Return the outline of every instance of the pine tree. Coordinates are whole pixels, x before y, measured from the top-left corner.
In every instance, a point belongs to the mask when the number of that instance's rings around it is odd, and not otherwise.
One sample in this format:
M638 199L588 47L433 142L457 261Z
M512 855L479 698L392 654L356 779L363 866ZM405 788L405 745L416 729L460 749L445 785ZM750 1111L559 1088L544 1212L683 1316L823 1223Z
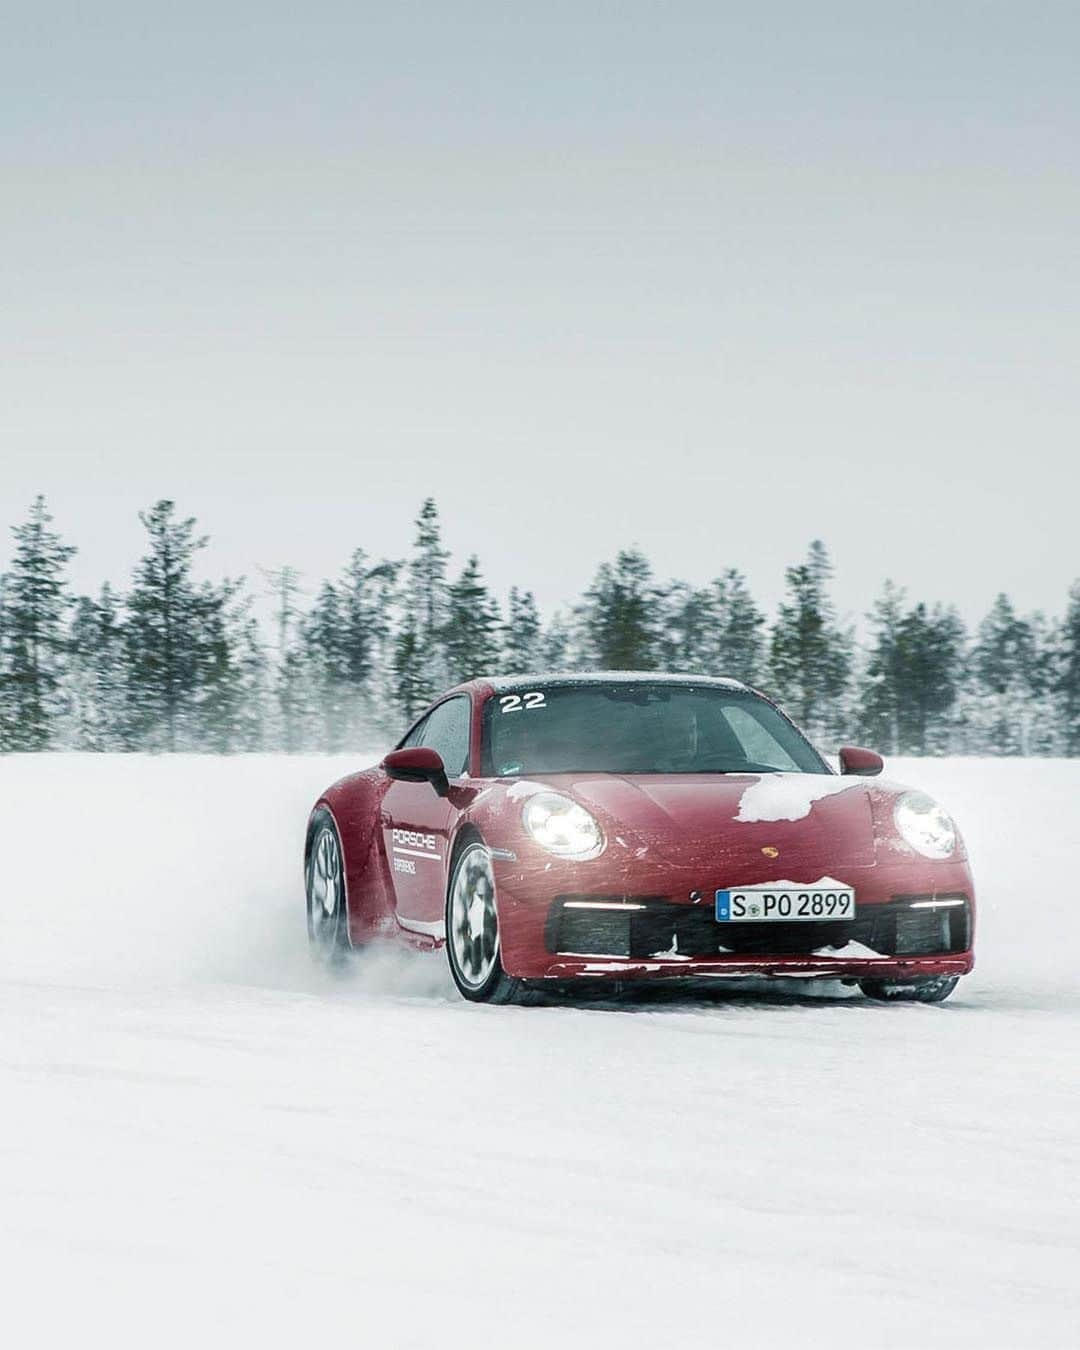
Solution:
M425 704L447 684L447 663L442 642L446 627L447 596L446 573L448 553L442 546L438 512L434 499L426 498L417 517L413 554L408 566L408 583L403 603L408 612L408 624L413 628L415 644L413 658L414 667L410 680Z
M903 678L900 631L903 615L904 592L887 579L881 598L876 601L868 617L872 638L868 656L860 682L858 715L861 735L867 742L893 754L898 753L900 741L900 716L899 699Z
M1068 607L1060 629L1054 685L1058 706L1058 720L1061 727L1062 753L1069 756L1080 755L1080 581L1076 581L1070 589Z
M900 680L897 704L899 746L901 753L912 755L941 754L951 748L952 714L958 700L963 668L965 633L963 624L955 610L936 605L930 610L920 601L901 620L898 636L900 653Z
M1041 675L1034 629L1031 622L1019 616L1009 598L1003 593L998 595L989 613L979 626L973 651L970 690L972 696L968 718L973 743L971 747L976 753L995 755L1028 754L1030 747L1033 698L1041 691Z
M1061 658L1063 628L1047 619L1040 611L1035 611L1028 618L1034 652L1027 679L1029 693L1024 711L1025 753L1032 755L1055 755L1063 753L1065 739L1056 688Z
M538 665L541 670L551 672L565 672L571 665L571 651L572 637L568 620L562 612L557 612L542 629L539 642L539 654Z
M198 748L221 754L259 750L263 743L267 663L256 620L251 615L251 600L244 592L242 582L224 582L221 588L203 588L199 595L198 653L199 663L194 719L198 729Z
M77 550L64 544L50 527L53 519L46 509L43 495L33 501L26 523L13 529L16 545L11 571L5 586L3 669L4 702L7 721L5 746L11 750L36 751L52 746L64 707L62 679L67 651L66 616L71 603L65 578L66 566Z
M405 578L404 565L397 561L381 563L372 573L371 611L373 618L373 660L374 674L371 684L371 734L380 739L399 735L401 719L396 690L395 658L399 625L404 608L402 596Z
M344 659L344 676L351 698L352 724L358 737L366 737L380 730L385 720L381 705L385 700L384 673L392 638L392 610L394 591L399 565L384 559L373 563L362 549L356 549L348 562L338 589L341 601L343 630L341 636L341 648Z
M393 691L396 704L407 724L413 722L430 700L427 684L421 669L420 646L412 616L407 614L405 621L396 638L393 665Z
M812 542L806 562L786 570L788 597L779 607L770 645L770 663L776 687L798 722L814 737L831 736L842 723L842 701L849 684L853 643L850 633L839 629L827 588L832 569L824 545L819 541Z
M68 663L69 727L65 741L77 750L105 752L125 749L125 704L126 684L124 654L124 635L120 617L120 605L109 585L105 582L96 601L90 597L80 597L77 602L71 630L71 652Z
M661 617L660 663L665 669L736 678L752 683L759 678L763 655L765 617L754 603L744 576L734 568L729 568L707 587L696 588L683 582L675 582L663 593Z
M305 651L301 632L302 618L298 598L304 594L301 571L286 563L277 569L259 568L267 587L264 595L273 601L276 638L273 660L268 660L264 680L270 697L261 733L268 748L294 754L302 749L307 739L309 716L308 682L305 667Z
M205 701L199 708L200 691L214 665L206 650L219 640L221 612L231 597L229 586L196 585L192 573L194 556L208 541L194 535L195 519L176 520L174 503L164 498L139 517L149 536L149 548L136 569L127 604L127 617L124 626L128 687L128 736L139 748L170 751L199 748L203 741L201 720L207 714Z
M266 594L274 600L278 658L281 662L289 648L293 631L299 617L297 599L303 593L300 584L302 574L292 566L284 565L276 569L259 568L268 588Z
M482 580L477 555L471 555L459 577L449 588L446 625L442 644L448 664L450 682L457 683L488 673L494 673L498 665L500 618L498 606Z
M341 598L342 616L341 646L344 663L343 677L356 690L364 689L371 675L375 640L369 593L372 569L368 565L367 556L363 549L356 548L347 563L339 589Z
M728 568L714 583L715 600L717 656L713 673L732 677L754 685L761 677L764 657L765 640L764 635L765 617L752 598L745 578L736 568Z
M956 611L936 606L931 612L923 602L904 612L904 592L887 581L882 595L869 616L874 637L860 683L859 716L861 733L866 740L892 753L919 755L943 752L950 748L952 711L957 702L963 667L964 629Z
M299 641L290 645L279 660L273 681L275 718L274 747L287 753L297 753L306 749L314 740L312 729L315 719L311 695L311 679L305 646Z
M10 578L5 574L0 574L0 754L12 748L12 692L7 673L7 592Z
M667 670L690 673L716 674L719 657L718 642L719 619L716 594L714 588L696 588L686 582L674 581L658 597L658 665Z
M503 662L507 672L526 673L538 670L541 664L541 619L533 592L512 586L509 593L507 620L502 630Z
M350 697L348 677L349 657L347 650L343 602L338 588L327 580L320 588L316 600L303 625L303 636L310 690L316 706L315 721L319 748L325 753L339 752L348 745L353 735L354 707Z
M615 670L650 670L656 668L661 651L657 617L661 595L654 583L650 564L640 549L619 551L614 563L603 563L577 612L585 658L593 668Z

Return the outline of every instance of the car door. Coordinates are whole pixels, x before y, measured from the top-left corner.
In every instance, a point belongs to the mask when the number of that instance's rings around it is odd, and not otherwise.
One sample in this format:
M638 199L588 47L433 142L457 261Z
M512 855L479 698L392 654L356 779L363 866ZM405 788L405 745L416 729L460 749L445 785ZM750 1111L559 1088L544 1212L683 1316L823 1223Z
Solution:
M414 932L436 937L444 936L444 904L448 865L448 843L457 811L448 797L440 797L429 783L392 782L383 800L384 839L395 895L397 917L402 926ZM469 695L456 695L437 705L409 735L403 745L430 747L440 754L451 783L463 777L468 769L472 708Z

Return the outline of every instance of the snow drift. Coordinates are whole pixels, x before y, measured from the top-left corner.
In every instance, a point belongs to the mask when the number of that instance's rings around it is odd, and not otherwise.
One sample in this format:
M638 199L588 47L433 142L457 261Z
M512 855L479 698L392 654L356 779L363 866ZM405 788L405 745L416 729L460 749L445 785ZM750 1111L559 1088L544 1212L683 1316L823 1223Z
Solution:
M1080 762L890 761L889 775L934 792L957 816L971 849L981 899L976 970L944 1008L878 1007L858 998L751 994L632 1008L486 1009L457 1002L440 960L377 954L339 980L313 971L306 953L299 862L307 808L324 782L376 756L345 760L45 757L0 759L2 829L0 1231L7 1337L22 1347L107 1338L113 1345L290 1344L328 1336L366 1346L459 1346L502 1337L517 1345L1067 1346L1077 1343L1078 983L1073 969L1080 917L1070 870L1077 851Z

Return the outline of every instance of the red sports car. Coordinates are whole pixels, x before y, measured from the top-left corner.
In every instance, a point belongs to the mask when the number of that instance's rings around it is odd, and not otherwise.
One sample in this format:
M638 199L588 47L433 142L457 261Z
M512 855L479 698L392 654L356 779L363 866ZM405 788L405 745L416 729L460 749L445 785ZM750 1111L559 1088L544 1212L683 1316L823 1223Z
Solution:
M587 979L814 977L857 983L872 999L940 1002L973 966L974 891L964 845L949 815L925 793L876 780L884 762L871 750L843 748L838 775L772 700L732 679L646 674L536 676L472 681L448 692L426 711L380 765L345 778L324 791L309 818L305 853L308 929L313 950L327 961L384 936L427 950L445 946L453 979L466 999L509 1003L541 987Z

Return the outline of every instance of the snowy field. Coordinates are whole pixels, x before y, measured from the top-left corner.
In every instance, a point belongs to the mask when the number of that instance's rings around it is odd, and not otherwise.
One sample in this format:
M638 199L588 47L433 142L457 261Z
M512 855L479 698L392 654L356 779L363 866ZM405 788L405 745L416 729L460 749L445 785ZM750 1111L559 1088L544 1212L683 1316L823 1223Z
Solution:
M628 1008L477 1009L453 996L440 958L368 957L343 978L321 977L307 962L298 859L307 809L318 789L359 760L40 757L0 759L2 926L0 930L0 1231L4 1340L9 1345L479 1347L1075 1347L1080 1345L1080 891L1080 762L892 761L889 776L927 787L956 813L969 840L981 901L977 970L944 1007L880 1007L856 997L757 994Z

